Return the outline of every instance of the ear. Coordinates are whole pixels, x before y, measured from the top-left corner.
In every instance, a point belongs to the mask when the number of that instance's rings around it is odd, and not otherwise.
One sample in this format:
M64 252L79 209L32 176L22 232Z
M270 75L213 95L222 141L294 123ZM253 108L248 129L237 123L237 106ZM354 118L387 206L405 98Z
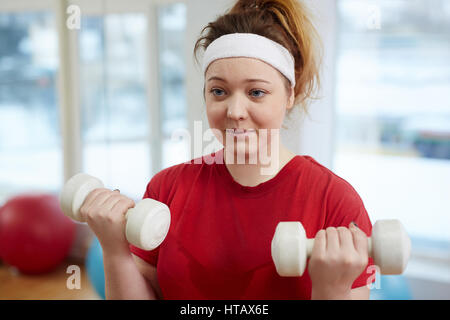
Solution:
M294 104L295 96L295 92L294 88L291 87L289 90L290 94L289 96L287 108L288 110L292 108Z

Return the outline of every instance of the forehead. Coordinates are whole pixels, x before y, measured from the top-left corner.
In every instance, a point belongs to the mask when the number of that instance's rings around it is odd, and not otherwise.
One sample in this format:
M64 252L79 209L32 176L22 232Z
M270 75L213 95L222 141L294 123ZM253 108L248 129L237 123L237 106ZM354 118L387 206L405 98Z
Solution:
M281 75L278 70L267 63L258 59L243 57L233 57L231 58L224 58L213 61L206 70L205 79L207 80L212 77L218 77L222 78L231 77L234 79L244 78L261 78L273 82L278 80L282 81Z

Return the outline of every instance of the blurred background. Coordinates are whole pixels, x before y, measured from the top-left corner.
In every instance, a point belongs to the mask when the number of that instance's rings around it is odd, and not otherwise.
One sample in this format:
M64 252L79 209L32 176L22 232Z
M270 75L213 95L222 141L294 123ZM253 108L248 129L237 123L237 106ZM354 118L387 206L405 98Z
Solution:
M82 171L98 177L110 188L120 188L121 192L136 200L141 198L151 177L164 168L200 156L186 140L171 138L176 129L185 128L193 135L194 121L202 121L204 132L208 127L202 93L203 81L201 73L192 56L194 44L204 26L231 7L234 1L224 0L126 0L1 0L0 5L0 205L5 207L18 197L26 195L38 204L45 197L38 194L58 194L65 181L74 174ZM310 155L350 183L362 198L372 222L387 218L401 219L412 240L412 256L404 276L378 278L371 299L450 299L450 0L305 0L315 15L315 22L325 44L322 99L310 105L311 117L303 119L300 114L285 122L289 129L283 131L284 142L294 153ZM101 252L87 225L76 223L72 242L55 267L37 275L29 275L0 255L0 299L103 298ZM68 265L81 266L82 289L67 289ZM0 235L0 248L13 250L7 236ZM8 207L10 212L25 210L16 204ZM0 233L8 228L5 221L2 230L0 210ZM51 289L51 283L58 283L60 289ZM32 282L34 290L25 289ZM37 208L31 200L29 208Z

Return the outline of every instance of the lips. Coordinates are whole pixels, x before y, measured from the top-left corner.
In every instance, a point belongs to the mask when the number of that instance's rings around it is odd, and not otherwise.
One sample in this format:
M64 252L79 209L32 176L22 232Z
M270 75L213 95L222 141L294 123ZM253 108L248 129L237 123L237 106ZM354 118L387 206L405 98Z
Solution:
M235 134L241 134L246 133L255 132L255 129L251 129L235 128L230 128L225 130L227 131L227 132Z

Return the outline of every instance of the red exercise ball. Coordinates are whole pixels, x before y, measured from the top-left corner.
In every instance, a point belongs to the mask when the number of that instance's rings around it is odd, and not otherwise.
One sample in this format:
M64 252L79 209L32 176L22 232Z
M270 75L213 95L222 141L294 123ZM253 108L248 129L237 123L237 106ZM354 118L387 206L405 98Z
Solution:
M21 272L27 274L37 274L50 271L61 263L69 252L73 243L75 235L75 224L71 219L64 215L59 205L59 200L57 196L49 194L29 194L14 197L8 200L0 210L0 258L6 263L17 268Z

